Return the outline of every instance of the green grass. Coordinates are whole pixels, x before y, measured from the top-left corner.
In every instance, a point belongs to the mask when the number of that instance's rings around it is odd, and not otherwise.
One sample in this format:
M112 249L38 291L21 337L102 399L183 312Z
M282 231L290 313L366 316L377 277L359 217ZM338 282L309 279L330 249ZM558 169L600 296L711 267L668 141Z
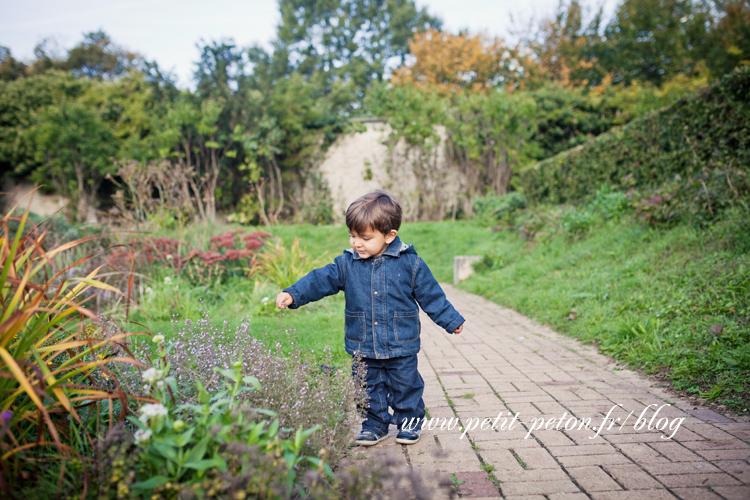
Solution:
M326 347L331 348L335 363L346 364L350 358L344 349L344 294L333 296L295 310L289 310L281 314L272 304L281 288L268 283L260 276L247 279L232 277L223 285L212 287L193 287L158 269L154 269L152 279L147 283L152 291L142 302L141 310L132 315L132 319L154 332L161 332L169 337L176 329L171 320L174 314L180 321L200 319L202 308L210 312L211 323L221 328L226 320L228 329L233 330L244 317L249 320L252 331L271 345L280 342L285 352L290 346L290 338L286 331L295 331L294 338L303 351L315 357ZM476 224L465 222L442 222L438 223L404 224L399 233L405 242L414 244L421 257L426 261L439 281L452 281L453 255L489 250L501 238L498 234ZM269 231L289 246L298 237L303 250L314 257L324 256L324 262L330 262L350 245L346 226L289 225L272 227ZM235 225L195 225L176 231L159 234L191 243L195 248L206 249L211 237L239 227ZM260 302L267 296L269 303L264 306ZM245 228L250 232L256 228Z
M750 395L750 234L741 214L736 213L705 231L684 224L668 230L645 228L627 218L622 222L595 227L585 238L575 240L561 235L540 243L519 245L520 238L509 232L494 250L507 256L501 267L473 276L462 287L545 323L557 330L596 344L602 351L635 367L671 380L678 390L723 403L733 409L747 411Z

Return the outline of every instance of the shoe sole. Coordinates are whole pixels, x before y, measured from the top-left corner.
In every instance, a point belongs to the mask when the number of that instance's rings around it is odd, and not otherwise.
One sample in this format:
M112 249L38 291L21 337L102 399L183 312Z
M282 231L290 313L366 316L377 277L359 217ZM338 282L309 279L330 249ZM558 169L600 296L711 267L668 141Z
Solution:
M377 444L383 440L388 436L386 435L381 437L376 441L362 441L358 440L354 443L359 446L373 446Z
M395 443L408 445L417 443L420 439L420 436L415 439L396 438Z

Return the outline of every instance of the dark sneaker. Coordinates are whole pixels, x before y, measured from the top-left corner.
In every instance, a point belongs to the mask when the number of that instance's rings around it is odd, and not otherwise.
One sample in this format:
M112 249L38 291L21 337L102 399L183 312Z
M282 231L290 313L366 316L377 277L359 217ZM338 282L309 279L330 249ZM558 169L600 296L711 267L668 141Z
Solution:
M383 432L381 433L367 429L363 429L359 434L356 439L355 444L361 446L372 446L378 443L387 437L388 432Z
M418 428L414 429L403 429L398 432L396 439L396 443L409 445L410 444L414 444L418 442L420 438L420 433L421 429Z

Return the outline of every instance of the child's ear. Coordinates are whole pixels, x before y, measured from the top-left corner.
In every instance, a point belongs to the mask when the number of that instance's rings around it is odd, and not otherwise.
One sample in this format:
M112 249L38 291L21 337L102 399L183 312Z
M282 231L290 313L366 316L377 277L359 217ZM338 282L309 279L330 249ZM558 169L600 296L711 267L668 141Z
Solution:
M391 230L387 235L386 233L385 239L386 243L390 244L396 237L398 233L397 230Z

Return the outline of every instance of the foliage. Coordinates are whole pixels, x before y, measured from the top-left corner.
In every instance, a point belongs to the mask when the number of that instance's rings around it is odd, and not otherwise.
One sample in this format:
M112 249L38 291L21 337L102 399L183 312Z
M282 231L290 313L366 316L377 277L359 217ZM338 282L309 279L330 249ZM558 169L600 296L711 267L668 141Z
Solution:
M95 113L80 103L63 102L57 106L51 106L42 111L37 123L29 132L36 149L36 159L42 165L34 171L33 178L37 183L42 183L49 178L65 197L74 201L77 220L86 221L89 217L89 208L96 208L98 190L105 176L113 171L112 157L115 151L110 130Z
M686 212L703 213L709 220L729 205L746 206L750 187L746 174L749 152L747 129L750 116L748 105L750 70L744 69L729 75L711 87L688 98L682 99L665 110L635 121L601 136L582 147L521 170L518 184L531 201L549 200L557 203L591 197L599 186L606 183L619 191L634 188L647 191L661 188L665 183L676 182L682 184L680 201Z
M663 81L677 74L691 73L698 69L696 62L705 60L706 42L706 27L709 23L710 13L705 5L691 0L664 1L652 0L624 0L618 6L614 17L604 30L604 38L595 46L594 53L605 70L612 73L615 82L647 81L658 85Z
M0 359L0 404L3 408L0 447L3 456L2 487L10 497L9 488L17 488L23 477L40 469L37 459L45 457L53 449L52 458L64 464L75 458L86 474L86 461L92 438L106 426L124 417L129 395L123 391L116 379L108 381L112 375L107 366L115 362L140 364L128 355L122 343L131 334L123 333L104 339L101 326L86 321L97 318L85 305L95 290L116 290L99 279L100 267L85 276L75 276L72 269L93 257L88 254L66 268L57 268L54 256L82 244L93 237L68 242L50 250L45 250L45 239L49 232L34 225L28 226L28 209L21 218L13 218L11 209L0 222L0 253L3 263L0 275ZM16 222L14 231L10 231L11 221Z
M273 245L268 245L262 252L257 255L258 263L258 272L270 281L283 288L290 286L314 268L318 267L327 259L325 255L311 257L300 244L299 239L295 238L288 247L277 240Z
M716 2L717 6L721 12L719 18L715 19L711 30L708 36L708 55L706 63L713 74L718 75L729 73L736 67L750 65L750 4L742 0L733 0L735 1Z
M500 39L476 35L471 37L466 34L454 35L431 28L421 33L416 33L409 42L409 50L414 58L413 64L400 67L393 72L391 82L394 86L409 85L445 96L460 95L464 92L488 92L496 85L507 79L506 56L507 50Z
M108 479L99 483L100 496L130 494L138 498L149 498L155 493L166 496L188 492L194 495L212 497L219 491L231 490L232 495L241 490L252 496L269 497L285 497L299 487L301 473L310 465L331 475L331 468L319 457L301 455L302 445L319 427L307 429L299 428L289 438L279 435L285 431L269 410L256 410L243 403L243 394L261 389L260 383L254 376L242 375L242 361L232 362L230 368L212 367L225 381L220 390L207 392L199 381L195 383L197 395L194 401L177 404L173 396L178 393L177 379L170 374L170 365L165 360L174 345L163 346L164 337L158 335L153 338L158 347L157 357L162 360L143 374L143 381L154 402L141 406L139 418L128 418L136 430L134 434L135 448L130 458L111 463L113 469L100 472ZM123 469L131 469L127 475Z
M361 99L372 81L381 81L390 58L399 58L403 62L408 51L407 42L412 35L431 27L440 27L440 21L428 13L425 8L418 9L413 0L389 0L382 2L366 2L347 0L322 1L318 0L282 0L279 5L281 20L277 30L278 46L275 54L283 58L284 65L310 79L319 81L318 85L329 88L331 93L341 94L335 98L348 107Z
M499 222L509 223L517 211L525 208L527 203L525 197L522 193L514 191L501 196L489 195L480 198L476 198L473 202L474 218L479 221L481 225L495 225Z

